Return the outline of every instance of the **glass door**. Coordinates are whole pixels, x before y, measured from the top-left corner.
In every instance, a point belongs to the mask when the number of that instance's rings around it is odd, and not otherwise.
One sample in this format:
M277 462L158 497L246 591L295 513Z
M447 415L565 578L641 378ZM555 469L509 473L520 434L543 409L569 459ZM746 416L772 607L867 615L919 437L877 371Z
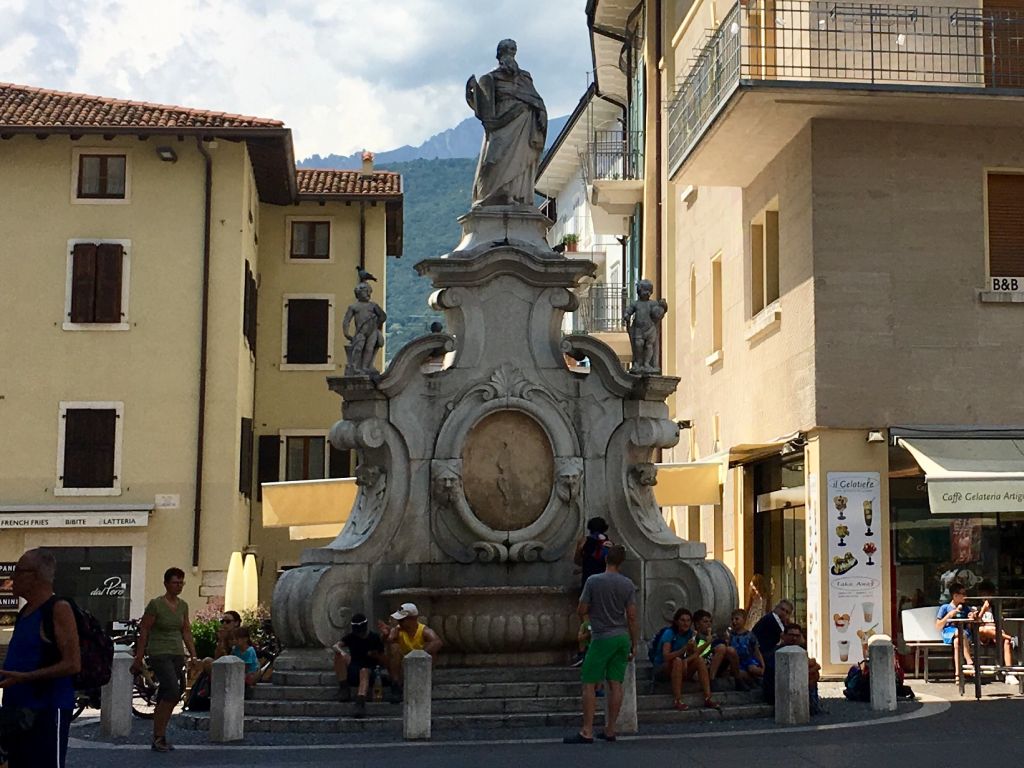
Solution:
M806 571L805 505L795 505L777 509L759 510L755 518L755 569L768 578L771 589L771 603L784 598L793 601L795 608L794 620L806 628L807 612Z
M82 608L93 614L104 627L115 621L124 621L130 618L130 591L132 552L130 547L46 547L47 551L53 554L57 562L57 571L53 590L57 595L70 597Z

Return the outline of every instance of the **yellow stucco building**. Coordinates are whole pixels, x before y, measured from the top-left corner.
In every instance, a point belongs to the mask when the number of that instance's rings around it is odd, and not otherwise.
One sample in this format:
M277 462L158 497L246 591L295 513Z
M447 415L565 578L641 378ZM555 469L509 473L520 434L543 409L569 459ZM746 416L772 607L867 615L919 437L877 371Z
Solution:
M361 171L296 170L290 129L278 121L0 84L0 231L4 232L0 289L0 561L12 562L28 547L54 547L59 560L58 590L79 600L106 621L140 615L146 598L160 592L163 570L175 565L187 571L186 596L194 606L221 595L230 553L247 548L257 553L265 599L280 569L296 561L299 546L260 526L258 480L348 476L352 459L329 451L322 435L337 416L338 400L327 388L324 378L345 368L345 341L340 326L362 268L380 277L373 299L384 305L385 257L401 255L402 191L398 174L375 171L368 155Z

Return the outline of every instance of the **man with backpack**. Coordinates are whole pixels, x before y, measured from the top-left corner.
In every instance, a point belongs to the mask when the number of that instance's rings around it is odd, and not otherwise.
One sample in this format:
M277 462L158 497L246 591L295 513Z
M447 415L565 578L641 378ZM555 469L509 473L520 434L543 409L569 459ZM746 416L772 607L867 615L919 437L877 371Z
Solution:
M72 710L75 702L73 678L81 669L81 656L77 620L74 608L68 601L56 599L53 591L56 563L54 556L37 548L24 553L14 568L12 594L27 601L18 616L0 677L0 687L4 692L3 705L0 711L0 744L7 753L8 768L64 768Z

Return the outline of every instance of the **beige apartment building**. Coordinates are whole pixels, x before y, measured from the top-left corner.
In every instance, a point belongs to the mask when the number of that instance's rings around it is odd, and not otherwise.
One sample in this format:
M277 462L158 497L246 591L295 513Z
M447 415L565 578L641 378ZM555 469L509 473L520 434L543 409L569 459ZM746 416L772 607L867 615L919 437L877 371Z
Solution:
M330 454L321 436L337 416L338 400L326 387L325 377L344 368L345 346L339 323L357 282L357 266L381 277L374 298L383 305L386 255L401 255L402 190L398 174L374 171L368 155L362 171L296 170L290 130L280 121L0 84L0 226L6 245L0 255L0 436L0 557L6 568L28 547L53 547L61 564L57 587L107 621L140 616L145 600L161 591L163 570L174 565L186 570L186 596L194 606L223 594L224 576L232 551L256 552L265 601L279 570L297 560L297 546L261 528L257 479L314 478L349 473L351 457ZM0 595L4 609L13 608L10 596Z
M1000 594L1024 594L1024 355L1024 137L1024 50L1018 33L1024 14L1020 0L934 4L827 3L798 0L590 2L587 10L594 51L596 93L622 101L631 153L643 155L639 269L671 302L662 348L665 373L681 377L673 413L687 430L663 462L721 462L721 503L664 508L679 534L702 541L735 572L744 603L747 583L758 572L774 584L773 596L792 597L809 632L811 652L833 673L860 659L864 639L874 633L900 634L900 608L940 605L951 581L992 581ZM590 185L590 203L601 205L601 189Z

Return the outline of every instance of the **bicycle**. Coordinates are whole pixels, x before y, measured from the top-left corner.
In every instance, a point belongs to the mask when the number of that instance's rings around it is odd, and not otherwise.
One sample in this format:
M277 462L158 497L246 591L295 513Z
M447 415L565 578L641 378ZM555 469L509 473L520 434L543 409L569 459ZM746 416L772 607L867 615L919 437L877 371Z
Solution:
M159 683L148 666L148 657L144 662L142 669L133 671L132 698L132 712L138 718L148 720L153 718L159 694ZM115 625L115 629L119 630L123 633L114 637L115 647L133 654L138 640L140 620L133 619ZM186 701L188 696L188 687L182 685L181 701ZM187 666L182 669L181 677L183 681L187 680Z

